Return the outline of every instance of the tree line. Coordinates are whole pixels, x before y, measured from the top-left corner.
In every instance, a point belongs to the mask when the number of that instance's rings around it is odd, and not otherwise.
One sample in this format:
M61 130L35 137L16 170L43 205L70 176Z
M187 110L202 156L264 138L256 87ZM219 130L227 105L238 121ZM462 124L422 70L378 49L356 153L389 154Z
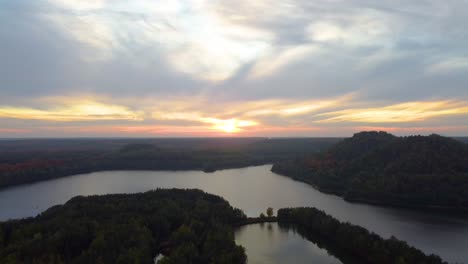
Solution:
M319 153L303 157L275 163L272 170L277 173L312 184L322 191L338 194L351 201L358 201L398 206L445 209L449 210L468 211L468 145L457 140L436 135L422 136L397 137L384 132L361 132L336 144L327 150Z
M302 155L327 147L338 139L269 139L253 138L244 140L214 139L197 139L119 140L93 140L89 142L85 140L46 140L38 142L34 140L14 141L0 141L0 188L77 174L108 170L202 170L208 172L224 169L268 164ZM19 146L17 151L14 146Z
M277 218L280 224L295 228L300 234L314 242L321 241L328 247L353 257L349 263L368 263L391 264L437 264L446 263L439 257L435 255L425 255L422 251L410 246L405 242L392 237L388 239L384 239L362 227L342 222L315 208L301 208L289 208L277 210ZM344 258L344 263L348 263ZM338 252L334 254L340 255Z

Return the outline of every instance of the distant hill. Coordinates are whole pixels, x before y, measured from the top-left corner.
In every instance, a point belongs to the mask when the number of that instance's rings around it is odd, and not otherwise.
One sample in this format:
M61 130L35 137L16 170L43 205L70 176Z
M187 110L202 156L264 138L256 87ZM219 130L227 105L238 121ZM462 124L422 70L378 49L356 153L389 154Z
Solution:
M312 184L322 191L341 195L347 200L398 206L464 210L468 210L468 145L458 140L437 135L397 137L385 132L361 132L336 144L326 151L319 154L291 161L278 163L273 166L272 171Z

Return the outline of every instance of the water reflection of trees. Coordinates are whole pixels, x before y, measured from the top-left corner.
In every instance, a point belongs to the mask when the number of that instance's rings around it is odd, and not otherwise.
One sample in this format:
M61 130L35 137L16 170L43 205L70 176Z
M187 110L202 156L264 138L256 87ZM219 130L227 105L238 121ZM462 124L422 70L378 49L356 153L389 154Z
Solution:
M321 237L316 235L310 234L303 229L292 224L283 222L279 222L278 225L279 229L283 232L292 232L295 234L297 234L304 239L309 241L315 244L319 248L325 250L328 254L337 258L343 263L348 264L363 264L362 260L359 260L345 251L340 249L334 244Z

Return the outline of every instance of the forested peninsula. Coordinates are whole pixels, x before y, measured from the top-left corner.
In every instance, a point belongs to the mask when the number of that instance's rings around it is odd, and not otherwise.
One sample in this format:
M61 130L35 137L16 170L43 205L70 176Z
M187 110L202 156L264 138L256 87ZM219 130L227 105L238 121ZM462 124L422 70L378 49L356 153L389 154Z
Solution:
M289 208L278 210L278 221L281 226L288 228L295 228L302 236L324 248L332 252L344 263L375 264L373 263L386 264L437 264L446 263L439 257L435 255L426 255L421 251L394 237L388 239L384 239L376 234L370 232L366 229L359 226L341 222L320 210L313 208Z
M350 138L344 139L327 150L319 153L274 164L272 171L310 184L322 191L343 196L346 200L384 205L468 212L468 145L458 140L437 135L397 137L385 132L360 132Z
M53 207L36 217L0 223L0 264L25 263L48 264L73 263L100 263L104 264L151 263L157 254L171 252L159 263L163 264L198 263L246 263L246 256L243 248L234 243L233 225L246 219L241 210L233 208L222 198L197 190L163 189L136 194L117 194L100 196L78 197L73 198L65 204Z

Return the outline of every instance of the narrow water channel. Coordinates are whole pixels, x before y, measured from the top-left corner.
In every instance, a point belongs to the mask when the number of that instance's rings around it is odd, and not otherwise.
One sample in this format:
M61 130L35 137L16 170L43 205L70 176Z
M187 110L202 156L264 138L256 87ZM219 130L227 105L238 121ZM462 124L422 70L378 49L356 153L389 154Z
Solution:
M306 264L312 263L317 264L340 264L342 262L333 256L325 249L321 249L315 244L303 238L297 233L291 229L287 228L282 228L276 223L264 223L260 224L252 224L243 226L236 230L235 235L237 244L244 246L248 257L248 264L281 264L285 263Z

